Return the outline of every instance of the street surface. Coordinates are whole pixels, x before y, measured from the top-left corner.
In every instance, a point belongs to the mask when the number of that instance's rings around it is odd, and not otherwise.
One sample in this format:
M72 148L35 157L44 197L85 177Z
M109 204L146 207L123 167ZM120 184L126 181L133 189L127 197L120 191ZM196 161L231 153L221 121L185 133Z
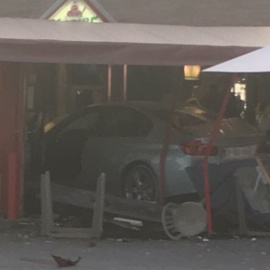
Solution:
M233 237L228 239L210 240L202 238L198 238L191 240L183 240L176 242L164 240L117 239L109 238L100 241L56 239L44 238L39 236L36 225L32 227L21 222L15 226L0 226L0 269L4 269L8 270L13 269L58 269L51 256L51 254L74 260L79 256L83 258L74 269L109 270L142 270L146 269L153 270L169 269L186 270L261 270L270 269L270 239L265 238L263 239L254 238L246 239L240 239Z

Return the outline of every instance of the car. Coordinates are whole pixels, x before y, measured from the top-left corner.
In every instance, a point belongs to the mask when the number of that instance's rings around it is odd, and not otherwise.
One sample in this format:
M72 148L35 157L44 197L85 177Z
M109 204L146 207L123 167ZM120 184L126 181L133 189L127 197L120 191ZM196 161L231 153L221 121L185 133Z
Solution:
M129 102L103 104L89 106L76 113L66 117L47 132L45 136L44 166L46 170L50 171L52 182L63 185L90 190L95 190L98 177L103 171L106 175L106 193L128 199L148 201L157 201L159 193L158 186L158 178L160 162L160 157L168 124L172 116L172 130L165 165L165 177L163 185L163 191L166 198L180 197L184 200L198 200L203 198L204 194L202 161L205 155L210 133L216 118L215 114L197 106L187 105L178 105L173 111L170 104L165 103L142 101L131 101ZM256 166L255 154L257 146L263 135L254 127L242 119L224 119L221 125L218 136L210 153L209 162L209 174L212 194L228 183L227 179L231 178L238 168ZM219 194L217 205L223 203Z

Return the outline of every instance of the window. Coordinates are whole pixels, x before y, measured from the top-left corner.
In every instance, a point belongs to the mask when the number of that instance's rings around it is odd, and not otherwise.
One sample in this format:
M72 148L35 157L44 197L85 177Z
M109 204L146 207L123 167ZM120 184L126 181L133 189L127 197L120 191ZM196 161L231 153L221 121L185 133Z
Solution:
M78 132L82 132L88 135L89 136L94 136L96 133L96 127L99 115L98 112L94 111L96 112L89 112L85 114L80 116L76 119L70 123L64 128L59 132L58 137L59 138L63 136L65 134L76 131Z
M135 110L131 109L123 109L118 111L117 120L117 130L120 137L143 137L148 135L152 127L151 121L148 119L141 113Z
M116 107L112 107L104 110L99 121L100 122L99 126L100 136L105 137L144 137L148 135L152 127L152 124L150 120L140 112L133 109Z

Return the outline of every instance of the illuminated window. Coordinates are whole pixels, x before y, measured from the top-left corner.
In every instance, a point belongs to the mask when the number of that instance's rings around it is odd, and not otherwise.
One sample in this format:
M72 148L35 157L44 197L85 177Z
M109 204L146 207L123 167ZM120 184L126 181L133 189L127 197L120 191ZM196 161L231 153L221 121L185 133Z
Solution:
M198 80L200 75L201 69L201 67L197 65L188 65L184 66L184 71L185 79L188 80Z

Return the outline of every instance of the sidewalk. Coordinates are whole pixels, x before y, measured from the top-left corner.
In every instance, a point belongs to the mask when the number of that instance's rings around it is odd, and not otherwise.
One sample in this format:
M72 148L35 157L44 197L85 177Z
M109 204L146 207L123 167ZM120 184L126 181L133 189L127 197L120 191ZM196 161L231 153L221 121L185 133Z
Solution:
M27 226L21 225L23 227L0 228L0 269L17 269L58 269L51 257L52 254L75 260L79 255L83 258L76 267L69 269L114 270L146 269L153 270L165 269L190 270L270 270L270 239L244 239L210 240L197 238L194 240L184 240L176 242L163 240L152 240L147 241L137 240L133 240L125 242L115 239L105 239L97 242L96 247L91 247L89 240L82 240L51 239L39 237L36 231ZM25 261L30 259L35 262Z

